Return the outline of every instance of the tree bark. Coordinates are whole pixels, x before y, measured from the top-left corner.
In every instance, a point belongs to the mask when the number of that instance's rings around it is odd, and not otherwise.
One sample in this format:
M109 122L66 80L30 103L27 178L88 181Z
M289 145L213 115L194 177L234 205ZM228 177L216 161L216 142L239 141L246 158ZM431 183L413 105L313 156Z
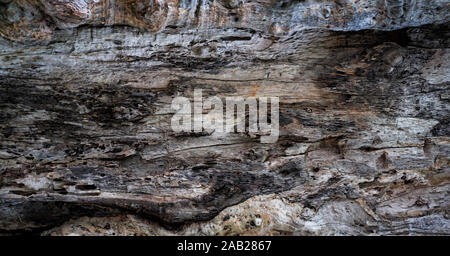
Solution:
M74 1L0 0L0 232L9 234L30 232L46 235L88 234L163 235L171 234L242 235L371 235L450 235L449 208L450 171L449 166L449 62L450 56L449 3L445 1L355 0L326 1L152 0L80 0ZM171 129L172 99L178 96L193 97L194 89L203 89L203 96L280 97L280 136L275 144L260 144L259 134L245 133L216 134L207 132L177 133Z

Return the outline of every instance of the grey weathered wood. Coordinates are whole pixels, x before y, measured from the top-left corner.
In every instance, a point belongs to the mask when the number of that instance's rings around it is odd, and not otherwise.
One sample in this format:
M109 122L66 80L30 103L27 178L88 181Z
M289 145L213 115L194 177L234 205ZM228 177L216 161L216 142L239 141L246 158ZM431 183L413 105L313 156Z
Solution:
M77 226L110 223L101 233L148 234L450 234L449 209L449 4L445 1L158 1L45 1L0 1L0 230L7 233L50 230L44 234L86 233ZM204 96L280 96L280 138L276 144L261 144L257 135L241 134L175 133L170 129L171 101L176 96L192 97L193 89L202 88Z

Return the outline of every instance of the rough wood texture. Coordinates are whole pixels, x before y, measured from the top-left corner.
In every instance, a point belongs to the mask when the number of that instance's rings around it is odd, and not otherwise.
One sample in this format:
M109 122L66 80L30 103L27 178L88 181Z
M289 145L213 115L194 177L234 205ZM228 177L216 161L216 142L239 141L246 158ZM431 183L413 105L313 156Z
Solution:
M450 235L449 208L450 169L449 116L450 5L448 1L356 0L323 1L153 0L0 0L0 229L2 233L83 234L223 234L299 235L374 234ZM192 98L193 88L202 88L204 96L280 96L280 138L276 144L261 144L254 134L174 133L170 127L172 98L182 95Z

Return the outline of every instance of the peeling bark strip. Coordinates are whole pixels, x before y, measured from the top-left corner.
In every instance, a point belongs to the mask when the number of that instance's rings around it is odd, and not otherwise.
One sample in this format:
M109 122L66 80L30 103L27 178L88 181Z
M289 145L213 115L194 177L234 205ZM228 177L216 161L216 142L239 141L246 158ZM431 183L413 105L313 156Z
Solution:
M28 0L0 0L0 231L4 233L32 232L47 235L88 234L160 235L177 234L234 235L238 234L291 235L383 234L450 235L449 208L450 177L449 106L450 14L448 1L396 0L284 1L202 0L180 1L104 0L50 1ZM279 138L275 144L260 144L261 134L249 132L220 135L205 130L175 131L171 130L172 100L177 97L194 98L195 89L201 89L204 97L224 101L228 97L279 97ZM203 114L212 112L205 107Z

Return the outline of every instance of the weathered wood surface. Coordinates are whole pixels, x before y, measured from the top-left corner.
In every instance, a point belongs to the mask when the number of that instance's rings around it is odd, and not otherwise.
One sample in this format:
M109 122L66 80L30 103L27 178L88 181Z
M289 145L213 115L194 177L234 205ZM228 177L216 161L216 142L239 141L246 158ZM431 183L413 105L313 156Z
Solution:
M282 234L416 234L450 234L449 212L449 76L449 1L352 1L202 1L82 0L74 1L0 0L0 231L7 233L36 232L46 234ZM257 136L242 134L174 133L170 127L172 99L177 96L192 97L193 90L200 88L206 96L280 96L280 138L276 144L261 144Z

